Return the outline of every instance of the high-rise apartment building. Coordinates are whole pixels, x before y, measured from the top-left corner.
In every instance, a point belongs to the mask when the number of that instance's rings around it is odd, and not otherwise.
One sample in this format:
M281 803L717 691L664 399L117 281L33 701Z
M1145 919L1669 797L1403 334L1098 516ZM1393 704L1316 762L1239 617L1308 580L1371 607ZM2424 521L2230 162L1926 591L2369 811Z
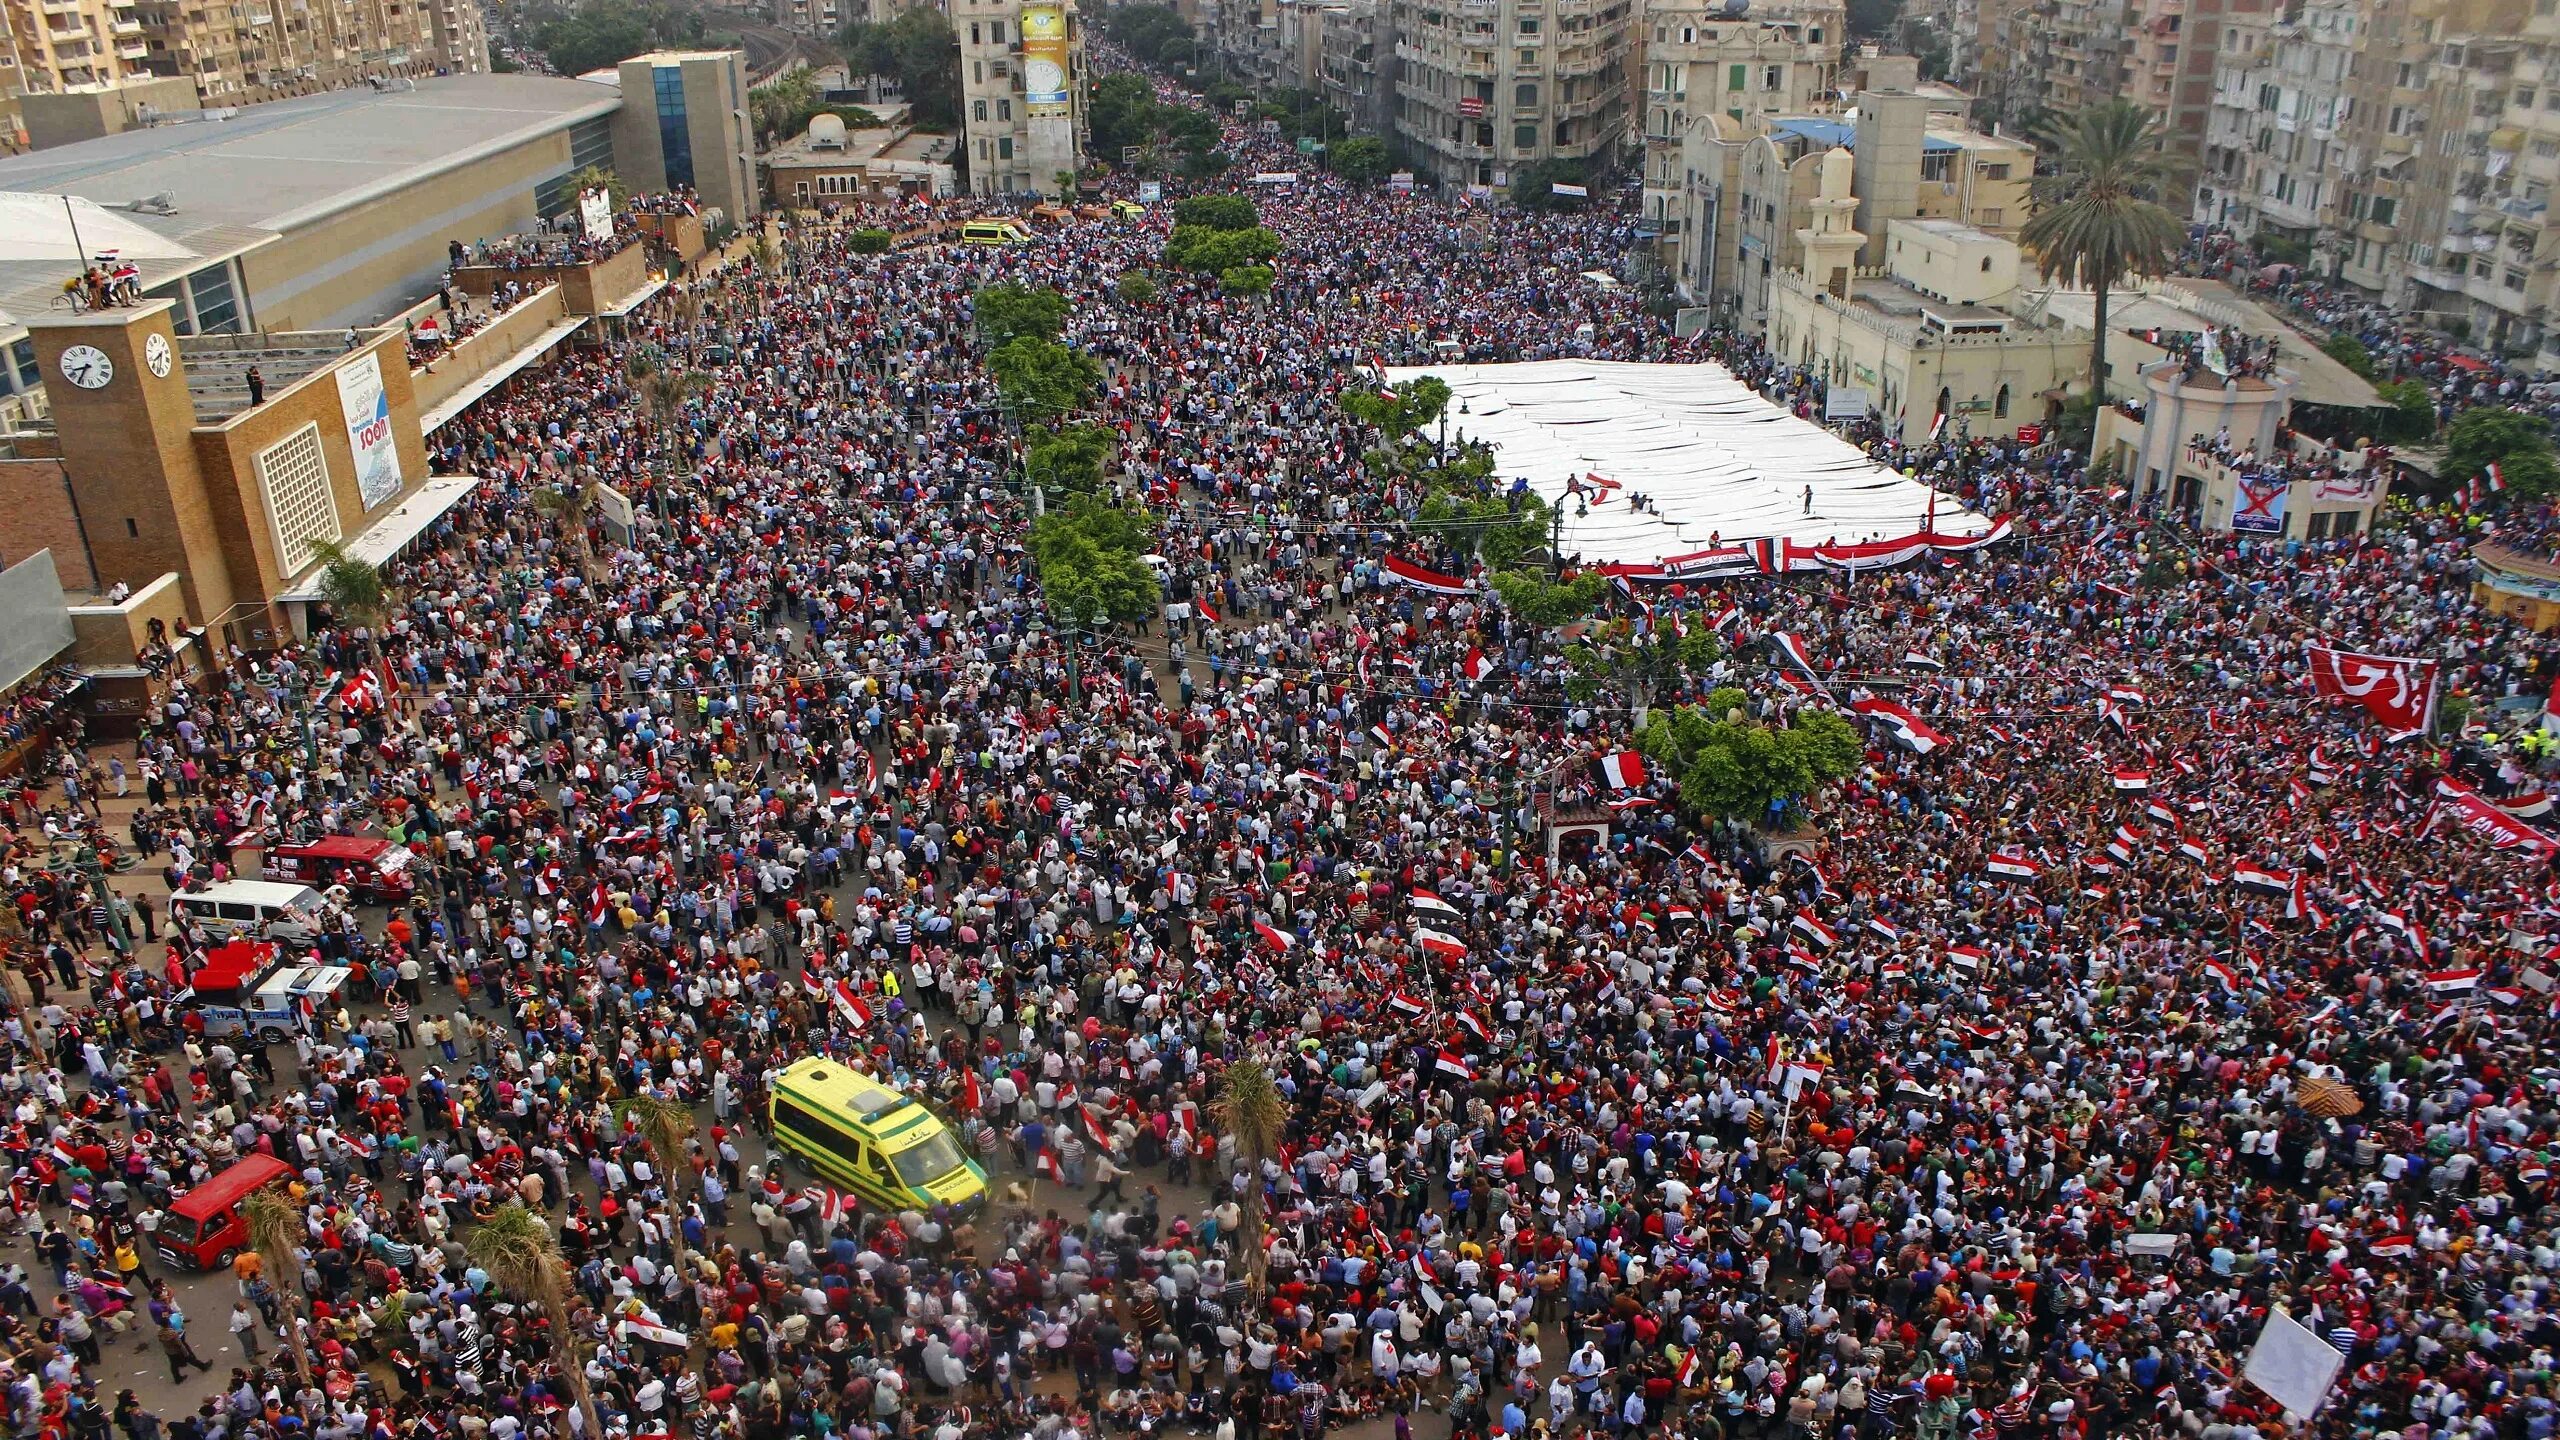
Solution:
M1036 193L1054 198L1062 193L1060 179L1081 169L1085 128L1082 20L1072 0L951 0L950 17L961 46L962 101L966 164L970 192L983 195Z
M1415 166L1448 183L1487 186L1506 185L1515 169L1548 160L1606 160L1627 130L1630 99L1628 64L1634 0L1391 0L1397 71L1394 129Z
M1655 4L1644 18L1644 217L1660 238L1661 256L1676 286L1694 298L1732 293L1739 253L1739 172L1743 149L1777 117L1830 115L1838 113L1839 58L1846 25L1843 0L1781 0L1773 5L1746 9L1728 4Z
M2279 0L1981 0L1977 8L1983 119L1996 127L2018 127L2037 115L2058 116L2121 97L2137 102L2157 116L2171 153L2192 166L2200 165L2215 94L2215 78L2225 22L2276 15Z
M1354 131L1382 135L1391 131L1396 106L1394 52L1390 0L1346 0L1326 6L1320 50L1321 86L1328 103L1345 116Z
M125 76L142 73L147 50L137 0L0 0L0 19L6 19L6 52L0 54L0 87L15 93L60 93L109 86Z
M2307 0L2293 17L2235 16L2222 29L2214 92L2194 210L2197 222L2223 226L2241 237L2282 243L2308 256L2318 244L2342 189L2339 160L2347 144L2344 133L2365 0Z
M478 0L237 0L229 5L201 0L141 0L133 7L146 46L145 61L152 73L190 78L207 104L238 104L312 93L370 81L441 73L486 73L488 42Z

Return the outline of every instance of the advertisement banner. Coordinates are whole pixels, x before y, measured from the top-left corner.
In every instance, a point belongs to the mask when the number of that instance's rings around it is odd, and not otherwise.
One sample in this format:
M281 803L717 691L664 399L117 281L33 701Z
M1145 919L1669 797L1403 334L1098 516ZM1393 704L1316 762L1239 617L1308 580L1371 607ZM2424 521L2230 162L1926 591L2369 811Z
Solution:
M1065 116L1069 113L1069 52L1067 22L1063 9L1054 5L1026 6L1021 15L1026 112L1032 118Z
M388 399L380 368L379 351L369 351L337 369L336 377L362 504L368 512L397 495L404 484L400 457L392 435Z

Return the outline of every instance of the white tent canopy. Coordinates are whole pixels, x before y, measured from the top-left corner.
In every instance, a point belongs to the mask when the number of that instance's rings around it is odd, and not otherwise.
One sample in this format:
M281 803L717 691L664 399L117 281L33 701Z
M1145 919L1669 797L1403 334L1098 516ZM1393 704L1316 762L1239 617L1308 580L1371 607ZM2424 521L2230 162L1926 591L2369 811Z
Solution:
M1562 548L1588 562L1642 564L1751 539L1785 538L1806 546L1900 538L1927 528L1946 536L1975 536L1991 528L1988 519L1871 460L1854 445L1764 399L1719 365L1565 361L1389 369L1391 387L1431 374L1452 387L1451 431L1493 445L1501 477L1525 477L1540 497L1563 506ZM1568 496L1567 484L1591 474L1616 482L1619 488L1579 501ZM1638 512L1627 503L1631 493L1646 497L1649 508Z
M0 259L78 262L112 253L129 260L191 259L195 251L91 200L52 194L0 191Z

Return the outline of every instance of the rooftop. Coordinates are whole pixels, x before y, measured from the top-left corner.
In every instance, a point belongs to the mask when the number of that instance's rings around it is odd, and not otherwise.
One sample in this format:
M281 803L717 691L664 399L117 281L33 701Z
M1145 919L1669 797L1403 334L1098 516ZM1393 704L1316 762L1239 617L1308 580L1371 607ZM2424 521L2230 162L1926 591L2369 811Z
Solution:
M266 243L277 236L391 194L579 121L610 114L619 106L619 92L573 81L521 75L461 75L422 79L397 90L359 88L191 116L185 120L0 159L0 195L20 197L6 213L42 222L0 224L0 336L54 305L74 263L61 241L73 220L55 228L51 197L75 196L80 240L91 255L113 248L138 266L145 290Z
M2308 336L2219 281L2179 276L2156 281L2142 294L2118 292L2110 296L2108 319L2111 334L2152 330L2194 332L2210 326L2233 327L2248 335L2274 338L2281 367L2299 377L2296 398L2303 403L2367 409L2383 404L2372 384L2320 349ZM2093 322L2094 298L2088 291L2053 291L2048 302L2051 311L2086 329Z

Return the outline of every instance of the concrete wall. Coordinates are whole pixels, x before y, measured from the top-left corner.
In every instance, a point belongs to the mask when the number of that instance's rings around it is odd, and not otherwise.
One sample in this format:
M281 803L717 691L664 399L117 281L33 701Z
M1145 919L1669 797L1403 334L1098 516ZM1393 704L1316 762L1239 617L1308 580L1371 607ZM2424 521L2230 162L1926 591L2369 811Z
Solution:
M185 625L182 589L175 574L166 574L136 589L120 604L88 603L73 605L65 611L65 621L72 634L74 664L98 667L134 665L151 635L150 621L159 620L166 638L174 643Z
M364 529L369 515L357 488L357 471L333 365L269 396L266 403L195 432L196 448L224 563L242 596L272 596L299 574L278 555L256 460L258 453L309 425L315 425L342 533L350 538ZM416 401L400 335L395 331L378 336L355 354L370 350L379 359L404 481L401 490L374 509L386 509L428 479L429 463L418 426Z
M2045 423L2049 413L2042 394L2077 382L2087 369L2091 336L2078 330L2033 329L1989 340L1906 335L1908 321L1889 325L1871 311L1827 300L1797 276L1784 278L1772 288L1771 345L1782 361L1807 365L1831 384L1866 389L1886 430L1913 444L1924 438L1936 413L1940 390L1948 391L1952 423L1960 415L1971 437L2014 436L2020 425ZM2007 415L1997 413L2002 387L2008 390Z
M567 314L564 290L556 284L546 287L436 358L429 369L411 372L410 381L419 411L431 411L475 380L500 365Z
M280 239L245 255L240 262L259 327L269 330L324 329L377 323L435 286L447 266L449 241L474 242L531 228L537 220L533 192L542 181L567 169L571 155L565 127L459 170L290 231Z
M84 537L65 468L59 459L0 460L0 559L27 556L31 551L48 550L53 554L57 576L64 587L78 592L100 589L89 567Z
M30 148L40 149L118 133L141 126L141 109L146 106L161 114L199 111L202 105L193 78L181 76L143 76L124 80L111 89L62 93L33 93L22 96L19 102Z
M483 266L468 267L456 272L456 284L465 294L482 298L492 295L500 284L510 279L522 283L556 284L561 288L568 313L593 315L646 284L649 272L646 254L636 245L593 264L575 266L502 268Z
M1871 266L1881 264L1888 220L1918 215L1921 164L1929 109L1927 98L1912 92L1865 91L1856 96L1859 113L1855 137L1853 192L1859 200L1854 227L1868 238L1859 263Z

